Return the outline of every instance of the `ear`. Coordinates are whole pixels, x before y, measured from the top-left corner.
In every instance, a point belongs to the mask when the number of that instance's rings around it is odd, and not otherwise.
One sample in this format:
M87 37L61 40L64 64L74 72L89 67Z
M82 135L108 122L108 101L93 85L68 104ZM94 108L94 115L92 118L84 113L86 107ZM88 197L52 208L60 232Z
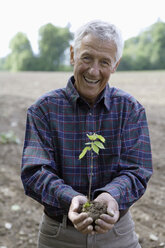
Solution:
M112 73L114 73L119 65L121 60L121 57L118 62L116 64L112 70Z
M73 65L74 65L74 50L73 46L70 46L70 64Z

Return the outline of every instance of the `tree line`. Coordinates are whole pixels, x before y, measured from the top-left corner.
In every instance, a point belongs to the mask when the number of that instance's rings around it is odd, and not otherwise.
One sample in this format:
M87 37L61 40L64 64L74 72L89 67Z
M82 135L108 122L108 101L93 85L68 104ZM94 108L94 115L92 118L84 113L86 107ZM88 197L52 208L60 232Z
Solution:
M5 70L14 71L56 71L64 69L65 59L65 55L66 51L70 44L70 41L73 40L73 33L71 33L68 26L63 28L57 27L50 23L49 23L39 28L39 41L38 39L39 52L36 56L33 51L30 42L28 38L25 33L19 32L17 33L10 42L9 46L11 53L5 58L1 59L0 66L2 68Z
M125 41L125 43L123 55L121 62L118 69L121 70L148 70L165 69L165 23L160 21L158 21L152 25L146 30L142 32L137 36L129 39Z
M10 54L4 58L0 59L0 70L19 71L48 71L71 70L71 67L64 62L69 61L69 57L66 53L69 47L70 43L73 39L73 33L71 33L68 26L63 28L57 27L50 23L48 23L39 29L39 52L36 56L33 51L30 42L28 38L24 33L20 32L16 34L10 42L9 46L11 50ZM125 41L125 43L122 60L117 70L146 70L165 69L165 23L161 21L158 21L139 34L138 36L131 38Z

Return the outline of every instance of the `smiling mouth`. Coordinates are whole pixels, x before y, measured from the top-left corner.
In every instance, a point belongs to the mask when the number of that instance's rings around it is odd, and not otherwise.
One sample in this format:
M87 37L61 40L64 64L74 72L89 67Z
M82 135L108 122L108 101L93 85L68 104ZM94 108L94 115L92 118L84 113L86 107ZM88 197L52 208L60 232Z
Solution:
M85 81L89 84L96 84L100 82L100 80L96 80L90 79L84 76Z

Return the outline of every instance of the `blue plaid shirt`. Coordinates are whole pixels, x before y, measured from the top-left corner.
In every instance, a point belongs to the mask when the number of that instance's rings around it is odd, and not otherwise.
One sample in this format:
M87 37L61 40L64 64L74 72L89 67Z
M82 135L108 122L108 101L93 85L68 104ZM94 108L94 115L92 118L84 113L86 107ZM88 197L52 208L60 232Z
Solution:
M144 107L130 95L119 89L107 85L95 104L92 109L85 100L80 97L74 86L74 77L70 77L66 88L52 91L46 94L39 99L28 109L25 141L24 146L22 164L22 179L26 194L43 204L47 213L51 216L66 214L73 197L80 194L87 195L88 193L90 170L90 153L79 161L79 155L84 147L84 144L89 141L86 134L93 133L100 134L106 138L105 149L100 150L99 155L94 155L94 162L92 188L92 199L102 192L109 192L117 201L121 210L127 209L143 195L152 172L151 152L148 128Z

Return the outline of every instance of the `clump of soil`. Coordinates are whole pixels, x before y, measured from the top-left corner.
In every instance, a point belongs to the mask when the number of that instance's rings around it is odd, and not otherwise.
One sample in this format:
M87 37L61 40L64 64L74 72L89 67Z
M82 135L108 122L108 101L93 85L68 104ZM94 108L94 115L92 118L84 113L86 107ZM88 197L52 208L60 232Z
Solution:
M90 203L89 206L87 206L83 207L82 212L87 212L90 218L91 217L94 221L99 218L101 214L106 214L107 212L107 206L104 204L100 202L98 202L94 201Z
M107 207L104 203L93 201L88 204L84 204L82 208L82 212L87 212L90 218L91 217L93 220L93 227L95 227L95 222L98 218L99 220L100 215L102 214L106 214L107 212Z

